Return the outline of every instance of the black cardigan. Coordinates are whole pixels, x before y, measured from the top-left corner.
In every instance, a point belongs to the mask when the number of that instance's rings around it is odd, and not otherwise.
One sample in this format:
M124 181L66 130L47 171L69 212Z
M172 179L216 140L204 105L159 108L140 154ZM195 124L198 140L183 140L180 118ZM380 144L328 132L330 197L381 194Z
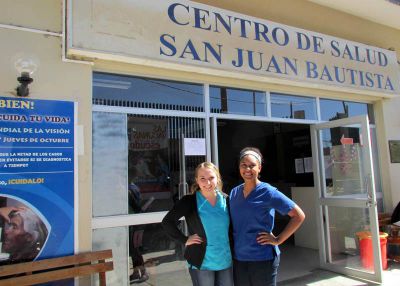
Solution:
M199 268L200 268L204 258L206 250L207 240L204 228L198 213L196 195L192 194L193 195L187 195L177 202L173 208L169 211L162 221L162 225L167 234L173 239L185 244L188 238L177 228L180 218L185 217L188 228L189 235L198 234L204 241L200 244L194 244L186 246L184 256L188 263ZM224 196L228 204L228 211L229 209L229 197L223 193ZM231 223L230 225L230 237L231 239Z

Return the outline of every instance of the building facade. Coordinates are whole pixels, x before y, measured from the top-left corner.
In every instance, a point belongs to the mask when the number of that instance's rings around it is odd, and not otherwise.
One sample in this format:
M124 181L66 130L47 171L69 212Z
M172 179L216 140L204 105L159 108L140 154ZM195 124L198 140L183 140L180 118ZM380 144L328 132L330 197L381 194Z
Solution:
M74 102L74 188L74 252L113 248L116 270L107 278L116 285L129 285L129 280L139 282L150 279L158 285L190 285L181 247L164 235L160 225L162 218L191 183L194 169L199 162L211 160L220 166L227 192L239 181L235 159L239 150L248 145L258 146L266 156L263 178L276 186L306 210L308 220L291 243L296 246L319 250L322 265L333 265L340 272L381 280L381 273L353 265L356 270L346 270L339 253L358 251L354 233L367 228L377 235L377 212L391 212L400 200L399 184L400 76L400 23L397 17L400 7L396 1L334 1L257 1L190 1L64 0L16 1L2 0L0 15L1 60L0 75L2 107L12 114L13 100ZM18 97L16 89L22 65L34 67L28 97ZM12 146L3 144L5 160L10 157ZM278 218L276 228L284 227L285 217ZM0 125L10 121L3 115ZM3 129L3 137L13 137ZM368 15L372 8L377 16ZM328 218L328 225L324 225L323 217ZM90 282L83 278L82 285Z

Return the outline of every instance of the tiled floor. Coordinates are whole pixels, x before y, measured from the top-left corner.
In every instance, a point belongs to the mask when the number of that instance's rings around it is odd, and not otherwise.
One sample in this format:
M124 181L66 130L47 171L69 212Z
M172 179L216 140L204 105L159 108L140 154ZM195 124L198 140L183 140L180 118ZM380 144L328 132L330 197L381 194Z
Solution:
M281 254L281 258L279 270L278 275L278 282L283 281L291 280L298 277L302 277L310 274L314 270L318 268L319 264L319 255L317 250L313 250L308 248L296 247L289 245L280 246Z
M320 269L318 269L319 263L318 251L306 248L289 246L280 247L282 251L281 258L281 265L279 269L278 284L280 286L361 286L368 286L377 285L377 284L327 271ZM380 285L391 286L396 286L400 285L400 263L389 262L389 267L384 273L384 283Z
M281 247L281 264L279 268L278 279L278 286L376 286L377 284L327 271L319 269L319 255L318 251L307 248L297 247L286 245ZM164 258L172 255L173 251L165 251L163 252L155 252L150 255L146 255L146 266L149 277L147 281L140 283L134 283L130 285L164 286L162 285L173 286L192 286L185 261L178 261L174 259L169 260ZM400 263L389 262L389 270L384 271L384 283L381 285L390 286L400 286Z

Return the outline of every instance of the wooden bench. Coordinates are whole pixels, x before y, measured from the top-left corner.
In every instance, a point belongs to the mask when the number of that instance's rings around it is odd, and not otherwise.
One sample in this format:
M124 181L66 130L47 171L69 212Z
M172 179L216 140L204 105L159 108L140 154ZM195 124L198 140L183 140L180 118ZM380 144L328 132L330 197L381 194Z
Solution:
M41 260L37 261L14 264L10 265L0 266L0 286L13 286L32 285L54 281L99 273L100 286L106 286L106 271L110 271L113 270L113 261L106 261L106 259L112 259L112 250L103 250L62 257Z

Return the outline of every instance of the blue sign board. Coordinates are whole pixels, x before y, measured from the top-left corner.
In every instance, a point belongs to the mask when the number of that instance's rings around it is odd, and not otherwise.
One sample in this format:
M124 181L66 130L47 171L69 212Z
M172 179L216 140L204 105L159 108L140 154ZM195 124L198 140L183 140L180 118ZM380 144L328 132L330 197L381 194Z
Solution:
M1 240L0 249L0 263L14 263L74 254L74 125L74 102L0 97L0 229ZM16 238L22 231L26 235Z

